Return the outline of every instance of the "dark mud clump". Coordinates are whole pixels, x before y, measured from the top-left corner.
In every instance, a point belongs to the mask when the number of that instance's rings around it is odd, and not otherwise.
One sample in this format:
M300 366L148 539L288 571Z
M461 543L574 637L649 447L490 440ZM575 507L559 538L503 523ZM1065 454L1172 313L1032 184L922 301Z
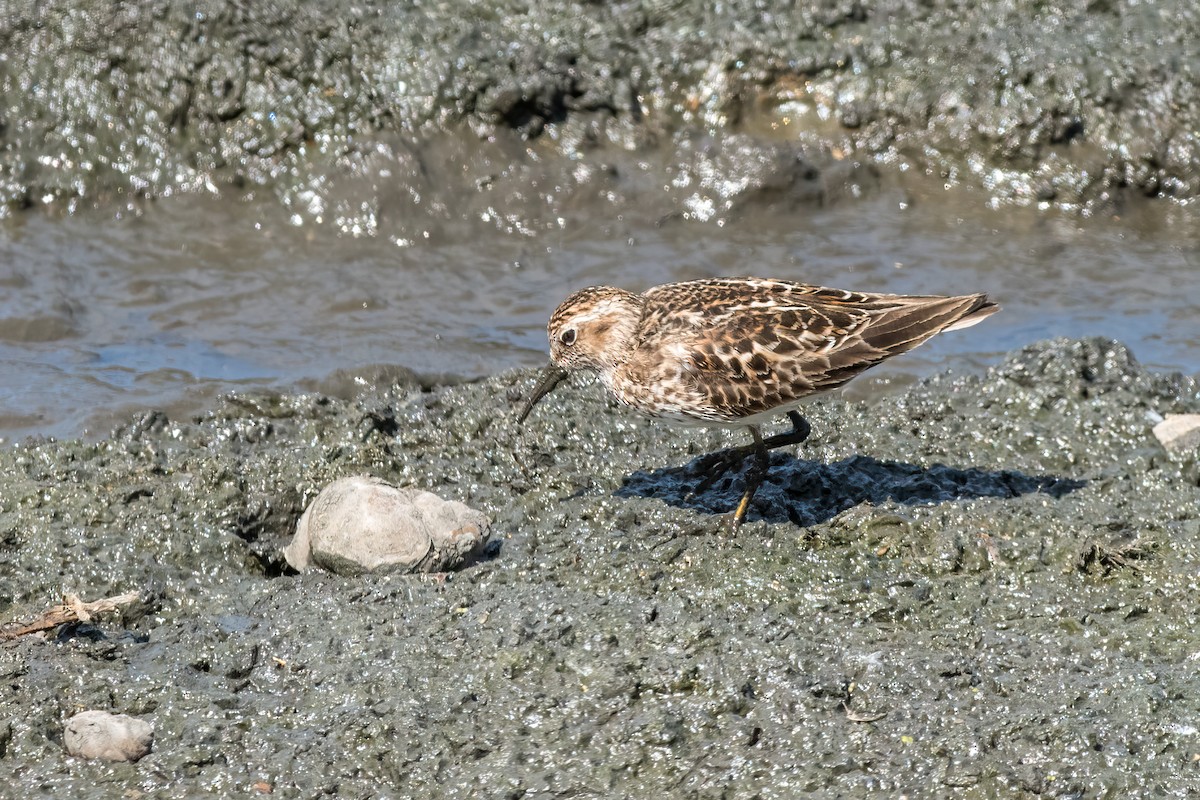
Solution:
M514 371L476 383L437 387L404 382L354 398L234 396L196 420L145 414L98 443L34 442L0 453L0 586L5 620L30 617L68 592L89 598L142 590L149 600L127 613L0 645L0 755L12 794L87 797L203 791L233 797L271 788L276 796L630 796L696 797L897 794L952 797L1181 795L1196 784L1198 700L1194 611L1200 603L1200 482L1195 455L1168 458L1149 433L1155 414L1200 411L1195 379L1147 372L1116 342L1059 340L1018 351L984 375L938 377L897 395L859 404L828 396L808 408L813 437L777 463L738 539L721 538L736 485L688 501L679 487L693 458L740 435L665 427L615 409L593 383L565 385L518 430L513 416L533 374ZM493 517L497 544L483 561L449 577L296 575L285 571L279 552L306 501L331 479L364 472L469 503ZM62 723L82 707L131 714L155 725L155 751L133 766L86 763L63 754Z
M333 225L347 232L421 241L451 222L480 221L524 233L569 215L580 197L621 199L639 193L668 200L666 214L723 204L722 174L708 174L712 197L669 168L703 143L741 133L788 144L834 194L860 186L863 163L909 167L1001 200L1111 210L1141 195L1188 199L1200 196L1200 115L1193 55L1200 13L1194 2L1051 4L1021 0L973 4L829 0L773 10L745 0L717 4L566 3L516 4L510 2L354 4L329 2L107 4L76 0L12 5L0 21L0 184L2 207L99 205L136 210L143 198L215 190L274 195L296 219ZM732 190L746 165L733 159Z

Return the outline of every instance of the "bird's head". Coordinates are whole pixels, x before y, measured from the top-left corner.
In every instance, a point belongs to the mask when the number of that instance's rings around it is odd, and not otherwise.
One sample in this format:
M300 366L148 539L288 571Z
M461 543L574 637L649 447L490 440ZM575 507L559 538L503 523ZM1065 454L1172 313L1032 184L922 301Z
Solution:
M555 388L570 372L578 370L606 371L614 368L623 362L634 345L634 336L641 318L644 299L639 295L612 287L591 287L577 292L566 299L551 316L547 327L550 349L550 363L543 372L541 380L529 398L518 419L518 424L524 421L536 403Z

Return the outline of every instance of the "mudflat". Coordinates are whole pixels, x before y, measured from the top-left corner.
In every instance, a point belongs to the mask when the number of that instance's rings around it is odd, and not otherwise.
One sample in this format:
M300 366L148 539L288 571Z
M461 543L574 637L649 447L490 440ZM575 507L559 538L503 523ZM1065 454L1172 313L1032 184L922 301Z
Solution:
M566 384L519 430L513 419L534 372L514 371L454 387L399 383L342 401L314 394L271 398L233 395L191 421L148 413L98 443L28 442L0 452L6 613L32 613L64 591L100 596L136 589L146 597L124 614L6 643L0 650L5 679L3 752L15 786L93 798L133 789L154 797L203 790L231 796L269 785L277 795L573 796L784 796L882 791L957 797L1172 793L1195 785L1195 575L1200 559L1200 475L1195 454L1169 458L1150 433L1153 414L1200 410L1195 379L1145 370L1117 342L1095 339L1046 342L1014 352L986 373L938 376L876 400L818 399L807 409L814 433L794 454L779 454L738 538L721 537L741 488L734 479L688 500L695 457L737 436L652 423L611 405L595 383ZM287 574L279 554L304 503L327 481L350 474L371 474L464 501L492 516L494 545L483 560L447 577ZM132 767L67 759L58 740L62 719L80 708L112 709L154 721L155 751Z
M1194 278L1200 246L1194 57L1200 14L1194 4L874 4L833 0L784 11L751 4L440 3L105 4L60 0L0 12L0 623L33 619L68 594L88 602L136 593L121 611L0 642L0 761L12 796L553 797L1180 797L1200 788L1195 613L1200 604L1200 468L1195 451L1166 452L1151 432L1163 415L1200 412ZM584 379L563 385L520 430L514 420L545 357L544 320L559 301L584 284L647 285L724 274L752 274L877 291L990 294L1005 311L804 408L813 435L776 454L737 539L723 535L742 488L736 473L693 498L698 456L744 440L742 433L680 429L630 415ZM332 480L360 473L465 502L492 518L492 546L477 562L446 576L292 574L281 555L305 504ZM154 750L134 765L90 762L65 755L63 724L81 708L127 714L154 725Z

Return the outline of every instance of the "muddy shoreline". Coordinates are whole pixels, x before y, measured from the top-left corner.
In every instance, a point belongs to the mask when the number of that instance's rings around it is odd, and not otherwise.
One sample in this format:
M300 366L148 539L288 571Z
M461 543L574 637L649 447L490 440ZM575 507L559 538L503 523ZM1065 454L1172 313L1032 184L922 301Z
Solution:
M1058 8L1027 0L975 4L891 2L869 8L853 0L828 0L789 12L766 11L747 1L716 7L568 2L530 7L516 3L389 5L299 2L124 5L58 0L10 9L0 20L0 52L11 54L0 67L0 207L63 210L97 207L138 214L147 199L197 191L273 197L300 223L326 225L343 232L417 243L481 225L520 235L553 228L585 198L607 198L615 210L630 196L660 197L663 215L718 222L754 198L803 204L870 190L876 170L909 171L977 190L982 202L1036 204L1105 214L1124 213L1147 197L1186 201L1200 195L1200 114L1191 48L1200 30L1200 9L1182 0L1155 5L1095 3Z
M11 795L89 798L277 795L283 797L833 797L872 794L974 798L1185 796L1200 789L1200 685L1195 610L1200 604L1200 456L1167 454L1150 433L1162 414L1200 412L1197 376L1144 369L1123 344L1101 338L1033 343L963 374L944 372L899 390L817 398L806 412L815 432L804 446L779 454L737 541L720 535L740 489L733 478L692 499L697 456L741 441L735 433L663 427L614 407L595 384L574 381L543 403L522 431L513 420L534 373L515 369L470 381L430 380L393 366L336 375L305 394L232 393L189 415L145 410L96 440L34 438L0 448L0 611L3 621L29 619L69 594L89 600L142 592L124 613L0 643L0 756ZM1183 274L1200 177L1194 48L1200 15L1194 4L886 3L828 0L781 17L754 4L521 4L159 3L134 5L57 0L0 12L0 218L94 210L124 218L153 213L155 200L194 193L277 212L265 226L298 234L254 245L339 258L351 239L418 248L476 242L492 261L449 247L439 256L472 269L495 268L495 241L531 242L502 251L516 281L582 220L634 247L626 213L666 231L706 223L773 266L799 271L814 245L858 277L894 267L853 232L755 248L756 228L731 230L762 215L786 228L805 211L857 202L910 179L926 188L899 194L906 210L933 184L965 191L976 206L1039 205L1062 230L1033 255L1076 301L1104 306L1104 290L1131 293L1164 326L1188 316L1130 268L1092 274L1059 255L1095 233L1070 215L1147 219L1144 249L1167 227ZM305 504L329 481L359 473L431 491L488 513L494 542L482 560L447 577L294 575L280 554ZM53 300L10 325L15 344L91 339L122 376L123 331L85 325L90 285L69 268L60 278L86 299L13 270L3 285ZM154 724L154 751L133 766L87 762L64 754L63 723L82 708L124 713ZM194 285L159 303L154 284L116 313L164 318L143 337L168 353L207 324L207 310L180 318L189 291L227 292L209 267L243 276L216 248L189 262ZM386 256L362 249L353 290L311 307L336 319L372 305ZM654 261L674 247L668 237L638 256L639 280L707 267ZM1056 309L1003 299L1022 332ZM13 250L20 269L45 270L52 256L32 243ZM538 286L548 297L584 274L541 270ZM585 267L626 255L583 247ZM200 350L220 375L229 353ZM88 264L120 261L124 241ZM967 248L943 223L944 248ZM279 348L302 351L304 328ZM180 256L150 236L167 264Z
M99 443L31 441L1 452L4 617L32 616L68 591L89 598L144 591L148 600L126 614L0 645L2 756L16 794L177 796L182 790L240 796L268 784L278 796L578 796L832 796L875 791L944 797L1171 796L1197 787L1196 571L1200 564L1200 475L1196 455L1168 456L1149 433L1153 414L1200 412L1197 378L1145 371L1122 345L1104 340L1057 340L1016 351L985 373L937 376L900 393L865 400L819 399L808 410L814 436L794 453L779 453L743 533L731 544L718 535L739 489L734 481L690 502L681 493L694 457L737 435L662 426L613 408L594 383L565 385L518 431L512 417L534 374L523 370L450 387L404 382L346 400L317 395L231 397L195 420L147 412ZM482 509L493 518L495 546L484 560L447 578L290 574L279 554L305 501L330 480L359 472L434 491ZM155 751L135 765L110 766L67 758L60 747L63 720L82 707L143 716L155 725Z

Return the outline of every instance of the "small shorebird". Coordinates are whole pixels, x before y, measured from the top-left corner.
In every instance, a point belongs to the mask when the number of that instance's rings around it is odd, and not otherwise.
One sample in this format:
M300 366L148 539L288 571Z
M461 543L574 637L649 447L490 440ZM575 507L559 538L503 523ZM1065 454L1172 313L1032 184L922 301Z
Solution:
M756 460L746 475L744 494L732 517L735 534L769 468L769 450L805 441L811 428L795 408L807 396L840 386L867 369L892 356L913 349L939 332L969 327L1000 309L983 294L956 296L914 296L852 292L787 281L745 277L709 279L661 285L638 294L614 287L588 287L566 298L547 323L551 361L519 415L521 425L537 402L574 370L595 370L610 393L621 403L647 415L691 424L748 427L753 443L706 456L698 466L709 474L692 493L703 492L715 479L753 454ZM759 428L764 419L786 412L794 429L764 439Z

